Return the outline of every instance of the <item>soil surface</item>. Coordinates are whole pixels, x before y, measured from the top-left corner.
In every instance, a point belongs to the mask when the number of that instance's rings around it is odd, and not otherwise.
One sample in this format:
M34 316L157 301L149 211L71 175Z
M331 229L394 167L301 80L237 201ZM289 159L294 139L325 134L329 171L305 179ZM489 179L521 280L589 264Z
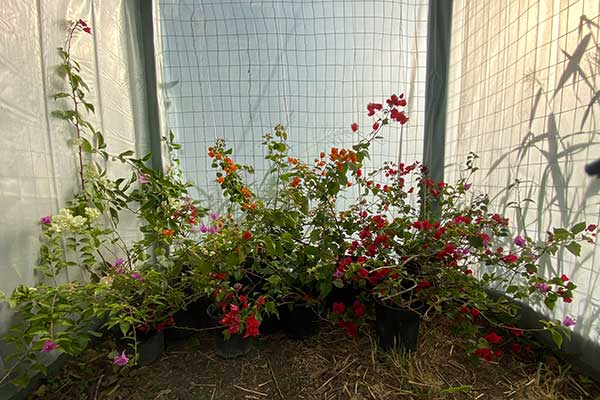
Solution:
M87 361L72 361L60 375L46 382L31 399L223 400L232 399L320 399L324 400L343 399L516 399L600 399L600 391L597 384L576 373L553 356L545 356L543 361L519 358L507 353L496 362L487 362L471 357L464 352L464 340L450 334L442 320L422 323L418 351L412 356L377 351L370 329L363 329L357 338L349 338L339 329L323 323L319 334L306 340L290 340L282 333L275 333L256 340L254 348L248 355L232 360L223 360L214 353L214 332L196 332L190 337L169 343L160 360L149 366L123 369L111 365L111 360L90 348L83 356Z

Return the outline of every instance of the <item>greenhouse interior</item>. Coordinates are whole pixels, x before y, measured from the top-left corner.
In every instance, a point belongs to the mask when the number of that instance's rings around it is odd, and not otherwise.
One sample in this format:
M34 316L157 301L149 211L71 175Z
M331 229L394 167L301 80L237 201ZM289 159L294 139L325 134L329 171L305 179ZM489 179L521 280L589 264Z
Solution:
M281 399L600 399L600 247L596 244L600 220L600 2L592 0L3 0L0 9L0 202L0 399Z

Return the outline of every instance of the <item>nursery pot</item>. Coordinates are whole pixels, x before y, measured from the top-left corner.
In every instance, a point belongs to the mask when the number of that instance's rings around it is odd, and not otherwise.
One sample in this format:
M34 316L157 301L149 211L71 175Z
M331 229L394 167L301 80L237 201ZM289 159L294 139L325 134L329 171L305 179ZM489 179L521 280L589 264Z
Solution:
M421 315L416 311L412 309L402 308L395 308L376 302L376 330L379 341L379 346L385 350L397 349L403 352L412 352L416 351Z
M206 312L208 304L207 299L202 298L187 305L187 309L182 309L176 312L173 317L176 326L169 328L166 332L166 337L167 341L175 341L188 338L194 334L196 329L208 328L209 324L208 317Z
M277 332L282 329L282 325L283 321L276 315L269 315L262 319L259 329L261 334L272 334ZM280 317L282 314L280 310Z
M309 304L305 303L296 303L288 313L285 319L285 323L286 333L289 338L296 339L305 339L319 332L318 316Z
M225 339L221 329L215 329L216 354L222 358L229 359L239 357L247 354L252 350L253 338L244 338L242 334L239 333L231 335L229 339ZM222 316L221 310L212 305L207 308L207 314L211 321L213 327L218 327Z
M340 288L335 286L333 286L329 294L326 296L325 301L326 306L329 308L335 303L342 303L350 307L353 303L359 296L361 292L359 289L352 287L344 287Z
M164 351L165 341L164 331L159 332L155 332L148 334L138 336L138 365L143 366L148 365L158 360L163 352Z

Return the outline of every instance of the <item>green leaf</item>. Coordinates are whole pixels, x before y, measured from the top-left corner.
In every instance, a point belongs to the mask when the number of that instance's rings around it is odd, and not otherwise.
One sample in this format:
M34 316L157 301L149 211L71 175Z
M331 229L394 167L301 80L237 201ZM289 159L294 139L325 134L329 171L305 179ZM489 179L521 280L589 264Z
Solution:
M563 337L561 333L553 329L552 331L551 329L552 338L554 342L560 350L563 342Z
M575 242L571 242L570 244L566 246L567 250L574 255L578 257L580 256L581 252L581 246L579 243Z
M574 235L576 235L584 230L586 227L587 226L585 222L582 222L577 224L572 227L571 232Z
M570 235L568 231L562 228L556 228L555 227L554 232L555 239L560 241L561 240L567 239Z

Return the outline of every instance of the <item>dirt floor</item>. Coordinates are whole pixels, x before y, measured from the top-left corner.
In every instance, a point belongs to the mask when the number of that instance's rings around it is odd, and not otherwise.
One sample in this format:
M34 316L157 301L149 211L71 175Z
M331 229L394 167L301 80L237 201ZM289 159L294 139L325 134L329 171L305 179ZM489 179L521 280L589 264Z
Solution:
M575 373L552 356L545 356L545 363L515 358L511 355L503 356L499 364L477 360L466 355L459 339L449 334L446 326L440 320L422 324L419 348L415 356L409 357L377 351L369 332L362 332L356 339L349 338L339 330L324 324L319 335L303 341L287 339L284 334L273 334L258 340L254 350L246 356L232 360L222 360L214 354L214 338L211 332L201 332L168 346L160 361L146 367L119 369L112 366L110 360L90 349L85 356L94 366L85 366L80 362L72 362L64 370L61 376L46 382L31 399L110 399L149 400L304 399L376 399L591 399L600 399L600 387L587 378Z

